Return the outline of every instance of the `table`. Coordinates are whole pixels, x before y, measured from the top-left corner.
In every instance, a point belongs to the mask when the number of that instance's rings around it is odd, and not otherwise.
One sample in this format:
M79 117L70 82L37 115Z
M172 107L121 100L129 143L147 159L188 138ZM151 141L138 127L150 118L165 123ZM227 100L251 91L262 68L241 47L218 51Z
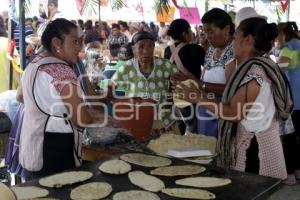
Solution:
M225 171L217 167L210 165L205 165L208 169L200 176L206 176L227 177L231 179L232 183L226 186L215 188L209 188L208 190L216 195L216 200L252 200L265 199L272 193L279 189L281 181L274 178L245 173L234 171L225 172ZM119 154L114 154L101 159L98 161L93 162L74 169L72 170L85 170L93 172L93 178L85 182L86 183L96 181L104 181L110 183L113 188L113 193L106 199L108 200L112 199L113 194L117 192L135 189L140 189L132 184L131 184L126 173L126 175L109 175L101 173L98 169L99 165L106 160L118 158ZM49 191L49 197L58 198L62 200L68 199L72 188L76 187L83 183L79 183L71 186L67 186L57 189L51 189L47 188ZM165 183L166 187L176 187L175 180L182 178L185 176L177 177L169 177L157 176ZM133 170L141 170L149 174L149 171L154 168L148 168L135 165L132 165ZM38 184L38 179L24 184L20 184L17 186L36 186L43 187ZM170 197L160 192L158 194L162 200L174 200L179 198ZM176 159L172 159L173 164L192 164L185 161Z

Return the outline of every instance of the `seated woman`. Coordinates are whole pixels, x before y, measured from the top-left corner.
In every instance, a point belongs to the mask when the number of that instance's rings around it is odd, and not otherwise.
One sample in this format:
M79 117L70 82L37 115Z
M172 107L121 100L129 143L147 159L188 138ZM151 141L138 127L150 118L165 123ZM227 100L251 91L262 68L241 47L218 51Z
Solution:
M80 156L81 152L81 129L96 122L98 125L112 125L116 123L102 112L94 110L84 105L83 98L83 93L75 72L73 71L72 64L76 63L77 57L81 49L81 45L76 25L69 21L64 19L57 19L47 25L41 39L45 50L31 61L24 72L22 83L22 90L25 109L20 141L20 149L19 156L20 162L25 171L25 179L28 180L52 174L77 166L81 164Z
M171 74L177 71L175 65L171 64L168 60L156 57L154 57L154 48L155 42L153 36L148 32L140 31L135 34L132 39L134 58L130 60L124 65L118 69L112 78L117 84L125 90L125 96L132 97L149 97L153 99L158 101L161 105L169 105L168 101L169 85L169 79ZM172 122L171 113L170 111L167 112L163 109L158 111L159 118L162 122L164 126L168 126Z
M262 56L271 50L273 42L277 36L277 28L275 23L269 24L263 19L259 18L250 18L241 22L235 33L234 48L235 57L242 62L238 67L227 84L221 102L216 100L211 100L194 87L189 88L182 85L182 89L177 88L176 93L180 93L183 99L193 103L199 103L219 117L219 134L217 146L218 158L218 164L222 167L231 167L237 170L283 179L287 177L282 146L279 133L279 125L282 119L287 119L291 114L293 106L293 102L291 93L288 82L278 67L271 59ZM194 92L193 99L188 95Z

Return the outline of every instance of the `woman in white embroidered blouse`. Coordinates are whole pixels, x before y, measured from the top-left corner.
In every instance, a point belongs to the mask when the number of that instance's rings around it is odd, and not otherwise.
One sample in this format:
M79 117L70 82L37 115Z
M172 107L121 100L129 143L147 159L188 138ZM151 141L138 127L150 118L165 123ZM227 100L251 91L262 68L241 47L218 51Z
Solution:
M41 39L45 51L38 55L29 64L24 72L22 80L22 90L25 108L24 113L24 117L20 139L20 149L19 156L20 162L25 171L25 179L28 180L56 173L80 165L82 129L96 122L105 125L115 123L105 113L88 108L83 101L83 93L76 75L71 65L75 63L81 47L76 25L69 21L64 19L57 19L47 25ZM109 122L104 124L107 120Z
M201 80L195 80L195 78L191 76L184 76L178 73L171 77L172 82L176 82L181 81L187 79L194 79L198 84L200 89L207 93L213 93L215 98L221 98L225 87L226 81L225 73L226 69L226 65L229 61L233 59L233 48L232 44L233 36L235 28L231 18L224 10L218 8L214 8L204 14L202 18L203 28L204 33L205 33L210 46L206 52L204 67ZM218 123L216 118L207 112L205 108L199 106L197 113L198 113L197 118L197 132L203 134L211 136L217 137L218 133L217 125Z

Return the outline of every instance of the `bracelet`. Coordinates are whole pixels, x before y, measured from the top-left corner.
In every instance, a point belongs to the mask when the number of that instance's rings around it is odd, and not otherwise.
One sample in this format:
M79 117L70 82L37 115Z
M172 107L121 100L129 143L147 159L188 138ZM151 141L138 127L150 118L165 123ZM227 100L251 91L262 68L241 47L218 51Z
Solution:
M204 82L202 85L202 89L205 93L206 88L206 84Z

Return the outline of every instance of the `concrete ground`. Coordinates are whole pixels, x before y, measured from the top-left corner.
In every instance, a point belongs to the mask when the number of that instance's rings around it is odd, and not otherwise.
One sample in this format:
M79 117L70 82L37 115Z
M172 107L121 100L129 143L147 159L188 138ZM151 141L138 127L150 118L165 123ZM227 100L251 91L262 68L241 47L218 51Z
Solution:
M271 195L267 200L300 200L300 181L298 181L298 183L296 185L292 186L283 185L280 189Z

